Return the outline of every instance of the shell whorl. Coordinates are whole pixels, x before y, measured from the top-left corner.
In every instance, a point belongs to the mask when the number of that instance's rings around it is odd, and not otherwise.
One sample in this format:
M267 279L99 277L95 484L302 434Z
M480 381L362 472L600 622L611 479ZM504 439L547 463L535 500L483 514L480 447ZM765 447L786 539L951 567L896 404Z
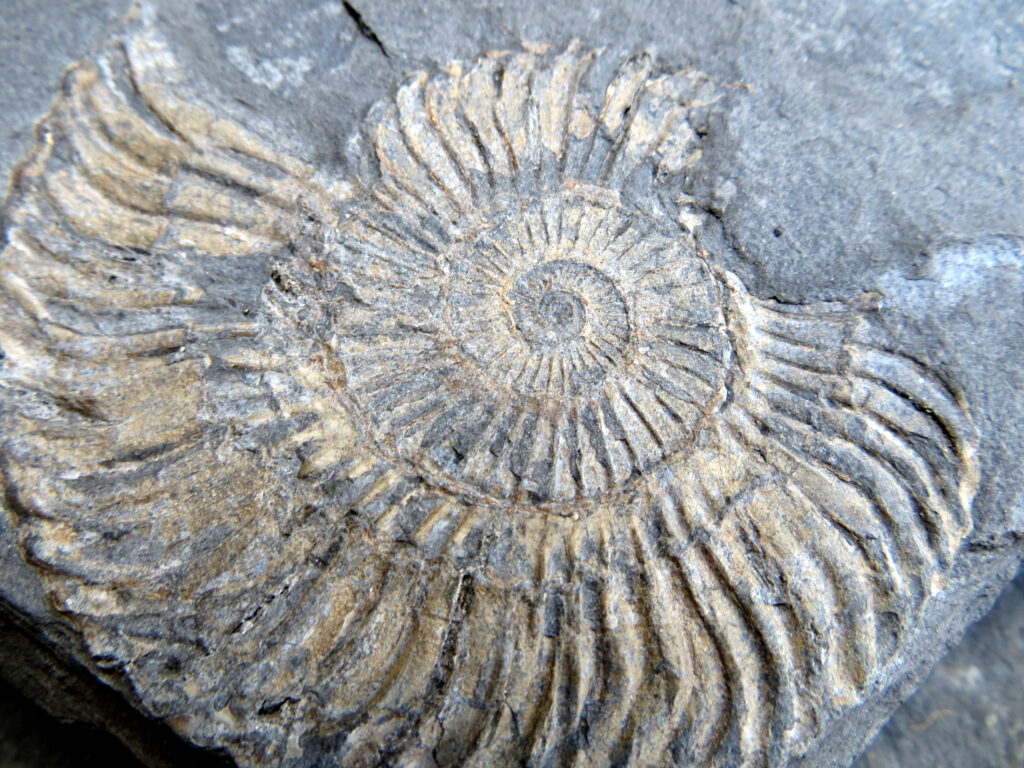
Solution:
M370 132L378 165L365 198L355 203L328 253L337 281L312 299L327 310L333 347L346 372L346 387L379 443L441 485L496 503L526 502L570 511L615 494L663 459L686 449L700 420L724 398L726 348L720 287L689 236L654 195L633 195L637 183L666 189L696 146L686 110L706 94L707 81L696 73L656 75L651 57L604 57L572 47L557 55L498 53L468 67L411 76Z
M863 701L938 590L969 528L978 471L972 422L952 383L895 348L864 298L801 306L759 299L699 249L687 227L683 177L701 155L695 121L717 92L700 72L666 70L650 56L532 46L409 76L392 99L373 108L352 143L352 177L333 182L201 104L152 30L142 29L72 71L7 204L8 244L0 257L0 327L4 488L22 545L54 600L98 656L117 661L145 706L203 745L227 746L241 764L417 765L783 765L819 737L831 718Z

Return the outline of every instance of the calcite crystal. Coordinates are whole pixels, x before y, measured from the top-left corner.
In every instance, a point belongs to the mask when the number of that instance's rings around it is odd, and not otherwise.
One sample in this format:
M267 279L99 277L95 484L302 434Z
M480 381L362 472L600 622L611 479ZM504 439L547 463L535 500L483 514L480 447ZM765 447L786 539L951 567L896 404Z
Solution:
M285 139L237 124L187 88L176 57L151 25L133 21L96 60L72 67L7 202L7 244L0 259L3 484L20 543L62 616L85 638L90 654L128 679L144 708L196 744L226 748L240 765L643 765L782 766L799 757L879 686L947 578L970 531L979 474L976 430L959 384L893 343L872 292L803 305L759 297L692 233L703 215L679 189L682 175L701 158L702 133L693 115L720 100L725 87L648 53L533 43L411 74L343 138L357 168L340 178L288 153Z

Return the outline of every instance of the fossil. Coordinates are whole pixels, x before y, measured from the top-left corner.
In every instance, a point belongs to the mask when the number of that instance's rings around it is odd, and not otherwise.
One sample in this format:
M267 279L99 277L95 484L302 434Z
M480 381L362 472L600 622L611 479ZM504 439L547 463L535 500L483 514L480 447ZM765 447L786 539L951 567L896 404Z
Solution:
M241 765L329 759L340 765L780 765L807 749L835 716L859 703L911 632L969 532L977 474L974 427L953 385L895 349L877 321L873 295L799 306L758 298L695 241L681 179L701 153L692 117L720 93L699 71L669 69L650 55L531 45L409 76L351 137L352 174L333 177L279 149L285 140L243 127L188 91L171 51L145 25L130 28L95 61L72 68L7 201L8 243L1 257L3 480L24 551L40 572L57 608L82 632L95 659L128 679L144 707L198 743L228 748Z

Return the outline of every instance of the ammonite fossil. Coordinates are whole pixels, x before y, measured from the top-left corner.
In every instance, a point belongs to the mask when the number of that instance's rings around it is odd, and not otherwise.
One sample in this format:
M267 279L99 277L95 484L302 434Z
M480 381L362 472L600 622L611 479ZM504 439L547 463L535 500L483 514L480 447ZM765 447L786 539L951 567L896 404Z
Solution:
M345 141L360 164L337 178L269 147L282 143L219 115L181 85L173 56L146 27L127 32L95 62L73 67L8 202L8 243L1 260L3 481L24 550L98 662L131 682L144 708L199 743L228 747L242 765L780 765L809 747L835 715L861 702L912 629L969 530L976 473L971 422L950 383L894 349L875 319L872 295L803 306L756 298L691 236L681 178L701 154L692 116L716 98L716 88L697 71L678 71L648 55L533 45L410 75Z

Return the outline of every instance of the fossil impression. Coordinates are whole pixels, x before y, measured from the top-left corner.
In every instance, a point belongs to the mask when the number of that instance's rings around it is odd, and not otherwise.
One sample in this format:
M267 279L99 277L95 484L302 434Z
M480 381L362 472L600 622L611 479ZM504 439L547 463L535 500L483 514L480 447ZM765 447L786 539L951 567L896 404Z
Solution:
M226 747L240 764L437 765L782 765L821 735L833 717L861 701L907 636L969 532L976 472L971 422L952 388L922 364L892 351L869 296L806 306L759 300L693 240L681 180L701 155L692 116L716 96L700 72L667 70L648 56L532 46L409 76L348 143L358 161L336 178L280 151L283 140L219 116L186 87L171 53L150 30L135 28L93 62L72 68L11 193L0 277L3 484L22 544L60 611L81 631L98 666L128 680L143 707L198 743Z

